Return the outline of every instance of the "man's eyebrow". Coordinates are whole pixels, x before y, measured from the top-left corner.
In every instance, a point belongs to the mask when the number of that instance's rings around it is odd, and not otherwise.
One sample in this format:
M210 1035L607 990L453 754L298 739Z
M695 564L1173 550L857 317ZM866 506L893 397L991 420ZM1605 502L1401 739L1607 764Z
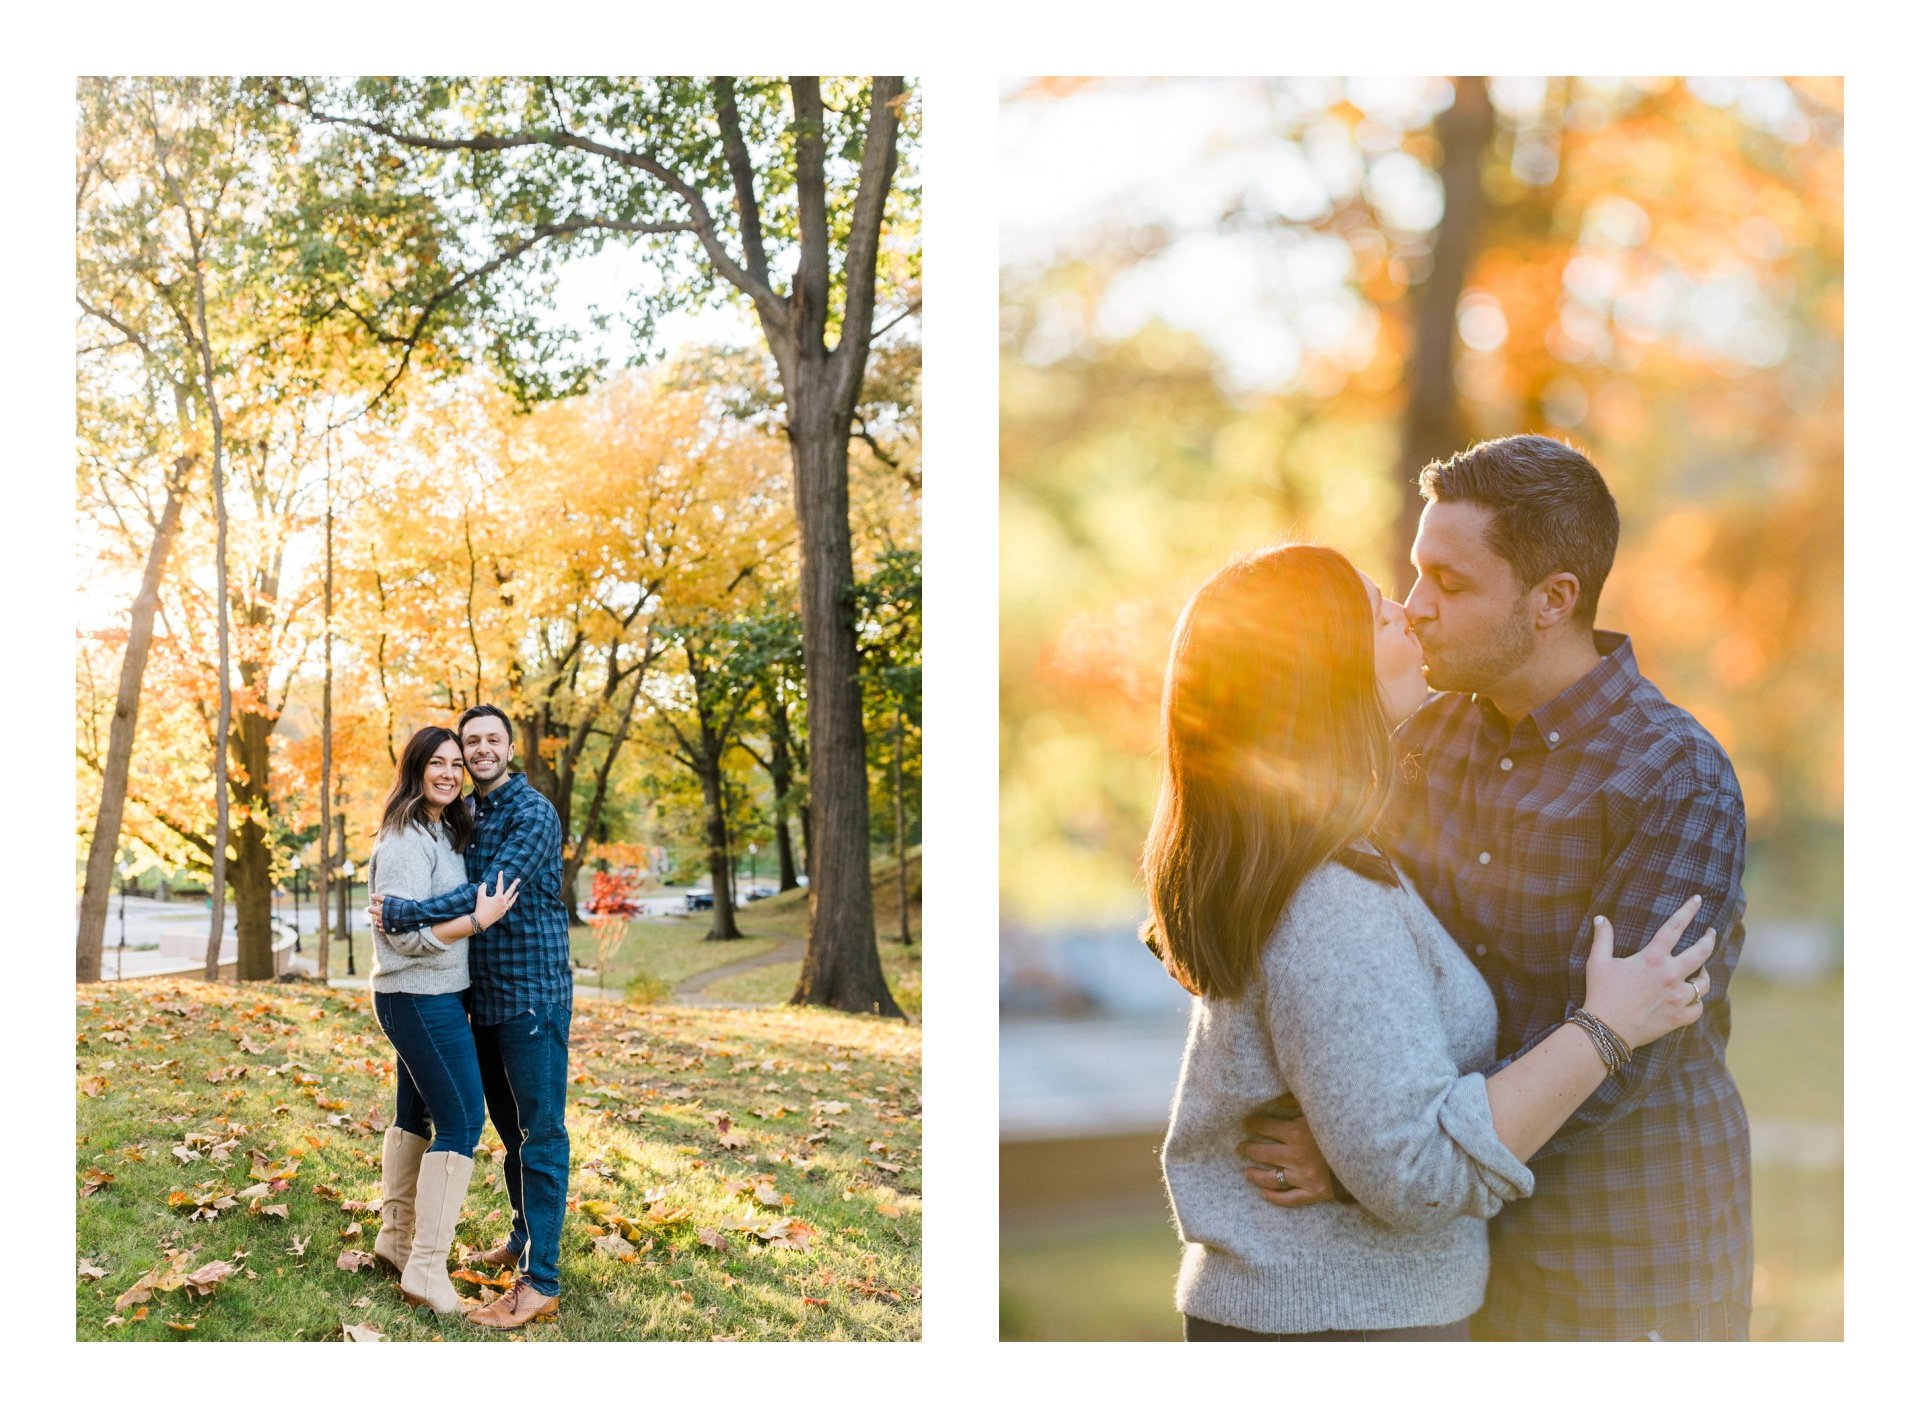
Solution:
M1417 572L1426 575L1438 576L1443 574L1453 576L1459 579L1465 579L1464 574L1453 566L1442 561L1428 561L1423 563L1414 552L1410 550L1409 559Z

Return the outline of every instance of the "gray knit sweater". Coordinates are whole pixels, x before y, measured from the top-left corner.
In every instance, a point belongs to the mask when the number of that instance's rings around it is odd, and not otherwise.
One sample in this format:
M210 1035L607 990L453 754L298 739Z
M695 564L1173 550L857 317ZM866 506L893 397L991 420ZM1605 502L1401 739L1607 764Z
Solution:
M1291 899L1241 999L1196 999L1162 1161L1184 1253L1175 1303L1188 1316L1270 1334L1451 1324L1480 1308L1489 1266L1485 1217L1532 1190L1533 1175L1496 1136L1482 1073L1494 1057L1496 1011L1484 981L1413 890L1373 882L1344 866L1328 864L1311 873ZM1241 1175L1242 1118L1288 1091L1296 1096L1329 1163L1359 1203L1283 1208L1267 1203Z
M383 834L377 843L370 870L370 892L420 901L466 884L465 864L440 826L429 829L411 824L397 834ZM460 992L469 987L467 939L444 944L426 928L391 934L375 931L375 963L369 979L374 991L434 994Z

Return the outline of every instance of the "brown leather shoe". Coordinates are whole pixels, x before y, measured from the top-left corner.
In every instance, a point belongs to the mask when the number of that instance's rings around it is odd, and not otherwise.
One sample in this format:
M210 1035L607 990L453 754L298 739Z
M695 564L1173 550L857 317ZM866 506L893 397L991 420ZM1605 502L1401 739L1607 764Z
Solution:
M509 1266L519 1270L523 1252L513 1247L509 1238L504 1239L488 1250L470 1253L466 1261L477 1268L493 1271Z
M543 1317L557 1317L560 1297L543 1295L533 1288L525 1276L520 1276L501 1297L486 1305L467 1312L466 1318L477 1325L498 1330L516 1329Z

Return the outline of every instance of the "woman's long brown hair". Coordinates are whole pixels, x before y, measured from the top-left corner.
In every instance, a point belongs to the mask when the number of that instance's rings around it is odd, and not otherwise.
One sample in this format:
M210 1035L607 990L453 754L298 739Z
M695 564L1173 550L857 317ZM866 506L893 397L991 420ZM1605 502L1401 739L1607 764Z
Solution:
M1378 693L1374 662L1374 616L1364 580L1343 556L1327 548L1297 543L1244 554L1215 574L1190 598L1174 633L1162 704L1163 763L1158 803L1143 856L1152 940L1170 974L1192 993L1223 998L1239 996L1293 892L1314 868L1336 858L1348 860L1350 846L1373 830L1390 790L1390 727Z
M451 742L458 748L460 739L452 730L436 726L430 726L417 731L409 740L398 761L395 781L383 807L380 834L396 834L410 824L427 827L430 822L425 795L424 777L427 765L442 744ZM473 827L470 809L465 797L456 797L442 812L441 821L456 852L463 852L471 839Z

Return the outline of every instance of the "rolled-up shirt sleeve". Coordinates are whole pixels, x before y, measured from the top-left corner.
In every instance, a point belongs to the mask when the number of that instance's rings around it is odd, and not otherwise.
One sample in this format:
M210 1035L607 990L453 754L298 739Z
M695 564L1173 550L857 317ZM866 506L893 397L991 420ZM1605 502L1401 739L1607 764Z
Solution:
M1490 1217L1506 1202L1532 1194L1533 1173L1498 1139L1482 1074L1461 1073L1452 1056L1431 975L1384 892L1380 908L1346 912L1334 924L1287 942L1269 987L1269 1022L1278 1065L1307 1118L1323 1155L1361 1206L1391 1226L1418 1231L1433 1230L1462 1215Z

